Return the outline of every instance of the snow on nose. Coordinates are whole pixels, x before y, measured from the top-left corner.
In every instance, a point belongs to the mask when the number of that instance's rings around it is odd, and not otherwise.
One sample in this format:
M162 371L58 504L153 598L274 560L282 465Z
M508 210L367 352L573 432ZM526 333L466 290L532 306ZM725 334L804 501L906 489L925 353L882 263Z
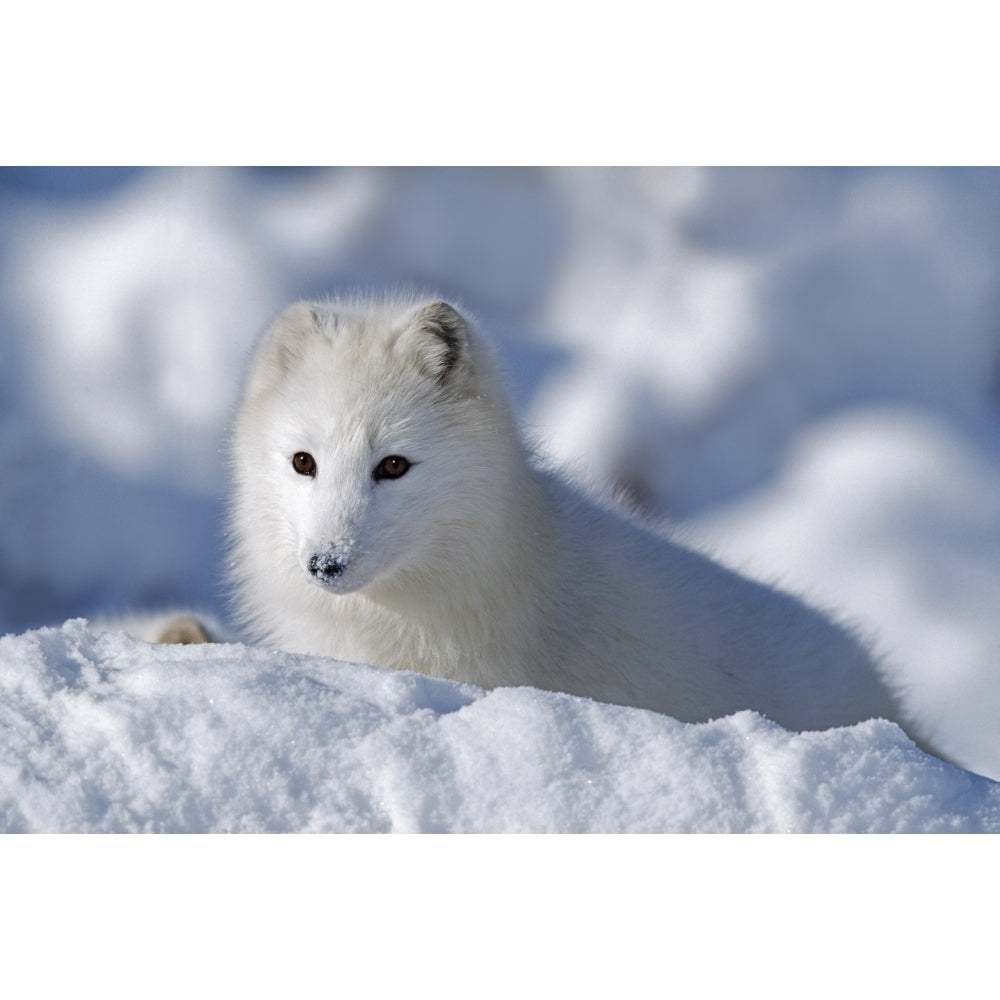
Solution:
M307 564L308 571L319 583L331 584L339 578L347 568L349 560L346 554L340 549L329 547L311 555Z

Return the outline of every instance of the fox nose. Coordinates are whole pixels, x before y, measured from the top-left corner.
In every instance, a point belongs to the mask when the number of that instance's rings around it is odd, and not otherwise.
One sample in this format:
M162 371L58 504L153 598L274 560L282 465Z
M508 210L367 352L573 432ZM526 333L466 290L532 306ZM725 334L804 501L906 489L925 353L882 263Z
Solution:
M308 571L321 582L331 582L341 575L347 567L347 561L330 551L313 554L308 561Z

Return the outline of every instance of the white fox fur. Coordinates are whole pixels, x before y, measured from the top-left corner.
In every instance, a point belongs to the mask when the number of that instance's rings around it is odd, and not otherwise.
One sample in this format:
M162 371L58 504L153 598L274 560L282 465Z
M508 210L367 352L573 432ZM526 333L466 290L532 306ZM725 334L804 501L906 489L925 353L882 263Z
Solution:
M744 578L604 508L535 461L522 442L489 344L473 323L444 302L391 298L298 303L283 311L263 337L253 358L234 428L230 523L235 601L243 622L260 642L285 650L416 671L486 687L528 685L666 713L682 721L700 721L751 708L791 730L824 728L897 713L869 655L853 636L791 596Z

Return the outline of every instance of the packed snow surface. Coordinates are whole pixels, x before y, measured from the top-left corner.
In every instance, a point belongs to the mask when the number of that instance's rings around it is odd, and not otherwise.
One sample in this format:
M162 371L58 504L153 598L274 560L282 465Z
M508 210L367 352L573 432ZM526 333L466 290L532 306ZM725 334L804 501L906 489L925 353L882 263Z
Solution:
M8 831L509 831L996 831L1000 766L1000 344L1000 172L993 170L350 170L326 171L0 171L0 626L0 829ZM247 351L260 327L292 298L403 282L459 299L495 338L529 436L581 478L623 493L644 515L744 572L785 586L855 625L877 651L912 716L953 764L919 752L895 724L878 720L827 732L791 734L748 712L701 725L525 688L486 692L412 675L231 645L156 648L115 633L95 639L77 619L181 605L223 614L225 434Z
M63 626L0 639L0 722L7 739L0 761L0 823L5 831L164 832L1000 832L1000 785L920 753L895 725L879 720L831 731L791 735L749 711L702 725L686 725L662 715L525 688L480 690L420 675L228 645L150 647L122 634L94 637L78 619Z

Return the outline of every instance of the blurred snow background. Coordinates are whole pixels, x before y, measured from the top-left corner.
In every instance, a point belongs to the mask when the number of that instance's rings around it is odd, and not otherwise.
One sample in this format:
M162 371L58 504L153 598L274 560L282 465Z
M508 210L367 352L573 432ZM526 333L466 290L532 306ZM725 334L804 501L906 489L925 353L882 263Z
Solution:
M624 169L52 170L4 169L0 179L0 633L135 608L187 604L224 611L220 518L225 487L225 432L247 350L259 329L289 300L349 287L415 284L461 300L496 339L528 430L557 458L595 482L622 490L642 511L748 573L778 581L861 626L909 694L911 709L963 766L1000 779L1000 283L1000 172L987 169Z

